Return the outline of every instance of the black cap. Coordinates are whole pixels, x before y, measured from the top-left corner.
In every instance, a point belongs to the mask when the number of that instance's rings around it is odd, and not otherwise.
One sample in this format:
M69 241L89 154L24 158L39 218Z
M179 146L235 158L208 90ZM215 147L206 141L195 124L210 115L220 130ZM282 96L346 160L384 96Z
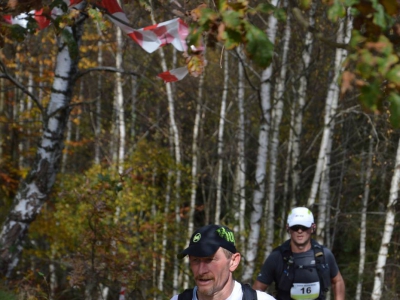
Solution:
M224 226L211 224L200 228L194 232L192 236L188 247L176 256L180 259L188 255L199 257L207 257L212 255L221 247L233 253L237 252L235 245L235 241L233 232L228 228Z

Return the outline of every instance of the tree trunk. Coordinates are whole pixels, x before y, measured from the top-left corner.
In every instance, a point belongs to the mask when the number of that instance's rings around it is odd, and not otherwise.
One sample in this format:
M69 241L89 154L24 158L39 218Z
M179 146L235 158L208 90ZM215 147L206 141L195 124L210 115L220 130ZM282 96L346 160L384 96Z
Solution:
M244 232L244 216L246 196L245 189L246 176L245 143L245 120L244 99L245 95L244 86L244 67L242 63L244 56L240 46L238 49L238 54L240 58L238 64L238 93L237 97L239 117L238 122L237 145L237 160L235 184L234 209L234 220L235 224L234 228L235 235L240 237L240 244L244 246L244 235L239 233Z
M274 102L276 102L273 112L272 123L273 121L271 144L269 165L270 167L269 173L268 198L268 212L266 209L265 214L267 222L266 231L267 235L266 240L266 247L264 255L265 259L267 258L272 251L273 247L275 228L274 224L275 222L275 194L277 171L278 158L279 140L279 130L283 113L284 103L284 94L286 82L287 64L287 60L291 33L290 29L291 19L290 12L287 16L285 29L283 39L283 51L281 60L280 73L276 81L276 86L274 94ZM285 1L283 6L287 6L287 1Z
M334 75L331 81L326 100L323 135L322 139L316 168L311 188L310 195L308 199L308 207L312 207L314 205L319 186L320 184L323 171L326 167L326 157L329 153L331 144L329 140L331 137L334 126L334 120L338 104L339 94L339 89L338 82L339 76L342 70L342 64L347 55L347 51L343 49L337 48L335 56L335 60ZM352 21L350 15L345 20L341 20L337 35L336 41L339 43L348 43L351 35ZM320 235L325 228L317 227L317 235ZM325 210L319 204L320 209Z
M64 27L65 34L61 34L57 37L58 49L52 92L43 125L43 133L41 138L33 165L27 176L21 183L7 218L3 225L0 237L0 270L3 275L9 277L13 269L17 264L24 245L24 240L30 225L35 219L45 201L53 186L59 167L63 146L64 133L70 112L69 106L72 96L72 92L74 84L74 77L77 72L77 66L79 58L77 53L71 53L65 37L73 38L73 42L79 45L81 39L83 23L80 19L75 25ZM87 3L82 2L82 6Z
M222 156L224 144L224 131L226 112L226 104L228 92L229 76L229 54L225 49L224 54L224 81L220 113L218 132L218 139L217 154L218 158L217 175L216 197L215 212L215 224L218 224L221 212L222 190L222 184L223 162L223 156Z
M175 117L175 109L174 98L172 90L172 83L167 83L165 84L168 102L168 107L171 130L173 137L175 160L176 165L175 184L175 198L176 202L175 209L175 222L177 227L180 226L180 220L181 222L180 213L180 200L181 174L180 166L182 161L181 156L181 150L179 133ZM173 266L173 293L176 294L179 289L179 261L175 255ZM163 48L159 48L158 51L161 61L163 71L168 71L166 60L165 53ZM151 17L153 24L157 23L155 20L153 11L151 11ZM178 243L175 243L174 248L175 252L178 253ZM176 237L177 239L180 237Z
M122 85L122 77L121 73L117 72L115 74L115 87L116 91L115 98L117 112L117 122L119 137L118 146L119 144L118 153L118 171L121 175L123 173L123 169L125 153L126 133L124 113L124 99ZM118 26L116 29L116 42L117 46L116 53L116 67L118 70L122 69L122 43L123 45L122 36L122 31Z
M265 196L265 188L266 168L268 153L269 134L271 118L271 85L270 81L272 74L272 64L262 71L260 92L261 104L261 121L258 139L258 146L256 167L255 184L253 195L251 216L250 217L250 230L245 253L245 258L246 266L242 278L243 282L250 282L254 273L255 263L260 235L261 221L263 210L263 203ZM270 15L268 23L268 27L267 34L269 39L273 44L275 41L275 36L277 29L277 20L274 15ZM272 0L271 5L276 6L278 2L277 0Z
M373 288L371 300L380 300L382 296L382 291L384 287L384 278L385 272L384 267L385 267L388 254L389 247L395 223L396 207L398 200L399 189L400 181L400 140L399 140L393 174L391 185L389 200L387 205L386 214L386 218L382 238L375 269L375 275Z
M360 255L358 273L358 278L356 292L355 300L361 300L362 288L364 274L364 270L366 257L366 253L367 217L367 210L369 198L370 186L372 170L373 146L374 142L373 133L371 129L371 135L369 139L369 147L367 155L367 161L366 176L364 184L364 193L362 201L361 217L360 230L360 244L359 251Z

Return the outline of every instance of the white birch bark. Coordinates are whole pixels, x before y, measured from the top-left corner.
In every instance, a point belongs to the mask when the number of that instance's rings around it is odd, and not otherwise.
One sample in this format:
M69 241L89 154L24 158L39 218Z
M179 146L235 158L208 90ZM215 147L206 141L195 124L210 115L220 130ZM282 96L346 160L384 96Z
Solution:
M52 262L49 265L49 272L50 276L49 285L49 299L52 300L56 298L55 292L58 286L56 269L56 265L53 263L56 252L56 251L53 247L51 250L51 258Z
M292 176L292 186L291 191L292 199L290 207L295 207L297 204L297 197L300 180L301 169L298 165L300 156L300 141L302 129L303 111L306 102L307 92L307 86L308 70L310 66L312 49L314 41L312 32L307 31L304 47L302 54L302 63L299 67L300 73L301 71L300 83L297 97L298 101L293 101L292 118L294 119L294 123L291 129L291 133L293 133L291 162ZM313 27L315 23L315 14L317 3L318 2L314 1L311 4L309 15L309 26Z
M174 147L176 167L175 195L176 202L175 207L175 221L177 226L179 226L181 220L180 215L180 198L181 176L180 166L182 161L181 156L180 144L180 140L179 133L175 118L175 109L174 100L171 83L165 83L168 102L169 116L170 124L173 136ZM179 289L179 261L175 255L173 265L173 294L177 294ZM160 48L158 51L161 60L161 64L163 71L168 71L165 55L164 49ZM157 23L154 16L153 9L151 12L151 19L154 25ZM178 243L175 243L174 248L175 253L178 253ZM177 239L180 237L176 237Z
M199 157L198 140L201 120L202 108L202 102L204 82L204 72L200 78L199 82L198 93L196 108L196 112L193 130L192 151L191 185L191 193L189 209L188 226L188 240L189 240L194 230L194 226L193 222L195 209L195 204L197 192L198 180L197 176L198 172L198 155Z
M385 267L388 254L389 246L393 232L395 223L395 218L396 212L395 207L398 201L399 188L400 184L400 140L399 140L395 162L393 175L391 185L389 199L386 209L386 216L384 228L380 247L374 273L375 273L374 282L371 299L374 300L379 300L381 299L384 286Z
M118 171L121 175L123 173L124 165L125 148L126 132L124 114L124 101L122 85L122 78L121 73L117 72L115 74L115 85L116 91L115 98L117 113L117 123L119 135L119 139L118 146L119 144L118 155ZM117 47L116 54L116 67L118 70L122 69L122 46L123 42L122 37L122 31L118 26L116 29L116 43Z
M326 148L327 150L324 159L324 163L322 166L321 179L319 193L318 217L317 224L317 239L320 244L325 243L326 247L330 247L330 240L326 233L325 229L329 230L329 213L328 209L330 196L330 163L331 157L332 139L332 135L334 128L334 120L330 124L331 126Z
M363 283L364 271L366 256L366 247L367 225L367 209L369 200L370 184L372 172L372 166L373 148L374 140L372 130L369 139L369 146L367 155L366 172L366 176L364 184L364 192L362 200L361 218L360 227L360 244L359 251L360 255L358 273L358 278L357 283L355 300L361 300L362 288Z
M256 166L255 185L252 202L253 209L250 218L250 230L246 250L244 255L246 267L243 274L242 279L245 282L249 282L254 274L255 262L257 254L260 233L261 221L263 210L263 203L265 195L265 188L266 168L268 153L268 148L271 113L271 85L270 81L272 73L272 64L262 71L260 92L261 104L261 121L259 134ZM270 41L274 44L277 28L277 20L274 15L270 15L268 23L268 27L267 34ZM274 0L270 2L273 6L277 6L278 0Z
M224 144L223 136L224 138L224 131L226 112L226 104L228 92L229 74L229 56L227 51L224 51L224 81L220 113L218 132L218 139L217 154L218 158L217 175L216 197L215 212L215 224L218 224L221 212L222 190L222 182L223 162L223 158L222 156Z
M158 300L162 300L163 298L163 286L165 274L166 256L167 245L168 237L167 239L168 226L168 222L164 222L163 226L161 242L162 243L161 256L159 266L158 290L161 292L158 298ZM169 209L171 197L171 180L172 172L170 169L168 172L167 179L167 183L165 199L164 215L166 220L169 214Z
M326 156L330 151L329 147L330 143L329 140L331 136L335 121L334 119L338 104L339 92L338 79L342 69L342 64L347 55L347 51L343 49L338 48L335 54L334 75L330 84L326 100L324 122L324 127L322 139L319 153L315 172L307 205L311 208L314 204L320 183L323 171L326 167ZM348 43L352 27L351 18L347 16L346 20L341 20L337 35L336 41L339 43ZM317 225L317 236L326 228L319 228ZM324 216L318 215L320 220ZM320 209L325 210L319 204ZM322 214L325 212L321 211Z
M273 247L275 226L274 227L275 217L274 211L275 209L275 193L277 170L278 153L279 143L279 130L283 113L285 84L287 69L287 59L291 34L291 27L290 29L291 17L289 12L287 16L285 29L283 39L283 50L279 76L277 77L276 86L274 94L274 102L276 101L273 111L272 122L273 125L272 130L271 146L270 153L269 166L270 166L268 183L268 205L264 206L269 210L265 210L265 214L267 222L266 227L265 226L267 235L266 240L266 246L264 256L266 259L272 251ZM284 5L286 6L287 2L285 1Z
M194 230L194 217L196 198L197 194L198 180L198 159L199 157L198 140L201 121L202 109L203 92L204 84L204 72L200 77L198 90L198 94L196 108L196 112L193 130L192 151L192 157L191 180L191 194L189 208L188 225L187 240L190 240L192 234ZM185 276L183 284L184 289L187 289L189 284L189 274L185 272ZM187 267L189 268L189 264Z
M244 58L241 47L238 47L238 54L240 57L238 65L238 93L237 97L239 116L238 123L237 146L237 160L235 184L234 211L234 216L235 224L234 228L235 236L240 236L240 240L241 245L244 245L244 235L239 233L244 232L244 215L246 196L245 189L246 173L245 150L245 122L244 99L245 95L244 90L244 68L242 62Z
M70 50L64 37L65 35L57 35L58 50L55 67L52 91L44 120L42 137L39 142L35 160L31 169L26 177L21 183L5 222L3 224L0 236L0 271L4 276L9 277L13 269L18 263L20 255L23 249L22 244L31 223L36 218L53 186L59 167L63 145L63 137L70 111L69 105L72 97L72 92L74 83L73 79L77 71L79 55L71 55ZM82 33L83 23L79 17L76 24L64 27L65 32L79 45ZM82 10L86 5L86 1L82 1L80 5Z

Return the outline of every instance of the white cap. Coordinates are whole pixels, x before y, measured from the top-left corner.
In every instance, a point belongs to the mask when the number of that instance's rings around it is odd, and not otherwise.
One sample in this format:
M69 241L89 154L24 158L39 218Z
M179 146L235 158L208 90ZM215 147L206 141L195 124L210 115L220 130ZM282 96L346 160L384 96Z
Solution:
M297 225L301 225L310 228L311 226L314 222L314 218L312 213L308 208L304 207L296 207L298 208L293 208L289 213L287 222L289 227L291 227Z

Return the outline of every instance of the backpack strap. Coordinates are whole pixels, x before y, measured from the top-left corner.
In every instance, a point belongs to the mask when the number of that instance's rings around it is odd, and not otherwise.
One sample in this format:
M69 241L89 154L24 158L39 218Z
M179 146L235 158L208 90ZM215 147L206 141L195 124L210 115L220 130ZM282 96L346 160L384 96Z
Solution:
M181 294L178 295L178 300L192 300L193 292L193 287L192 289L188 289L184 290Z
M312 249L313 247L317 272L318 274L321 286L321 290L325 293L326 293L331 285L330 278L329 267L326 263L325 261L325 257L323 249L323 246L321 245L313 239L311 239Z
M275 250L280 252L283 260L283 270L281 275L278 281L276 282L277 286L277 290L291 291L290 290L294 281L294 263L293 254L290 247L290 240L287 240L281 245L274 249L275 252Z
M242 282L241 286L242 285L243 296L242 300L257 300L257 294L255 290L248 284L243 284Z

